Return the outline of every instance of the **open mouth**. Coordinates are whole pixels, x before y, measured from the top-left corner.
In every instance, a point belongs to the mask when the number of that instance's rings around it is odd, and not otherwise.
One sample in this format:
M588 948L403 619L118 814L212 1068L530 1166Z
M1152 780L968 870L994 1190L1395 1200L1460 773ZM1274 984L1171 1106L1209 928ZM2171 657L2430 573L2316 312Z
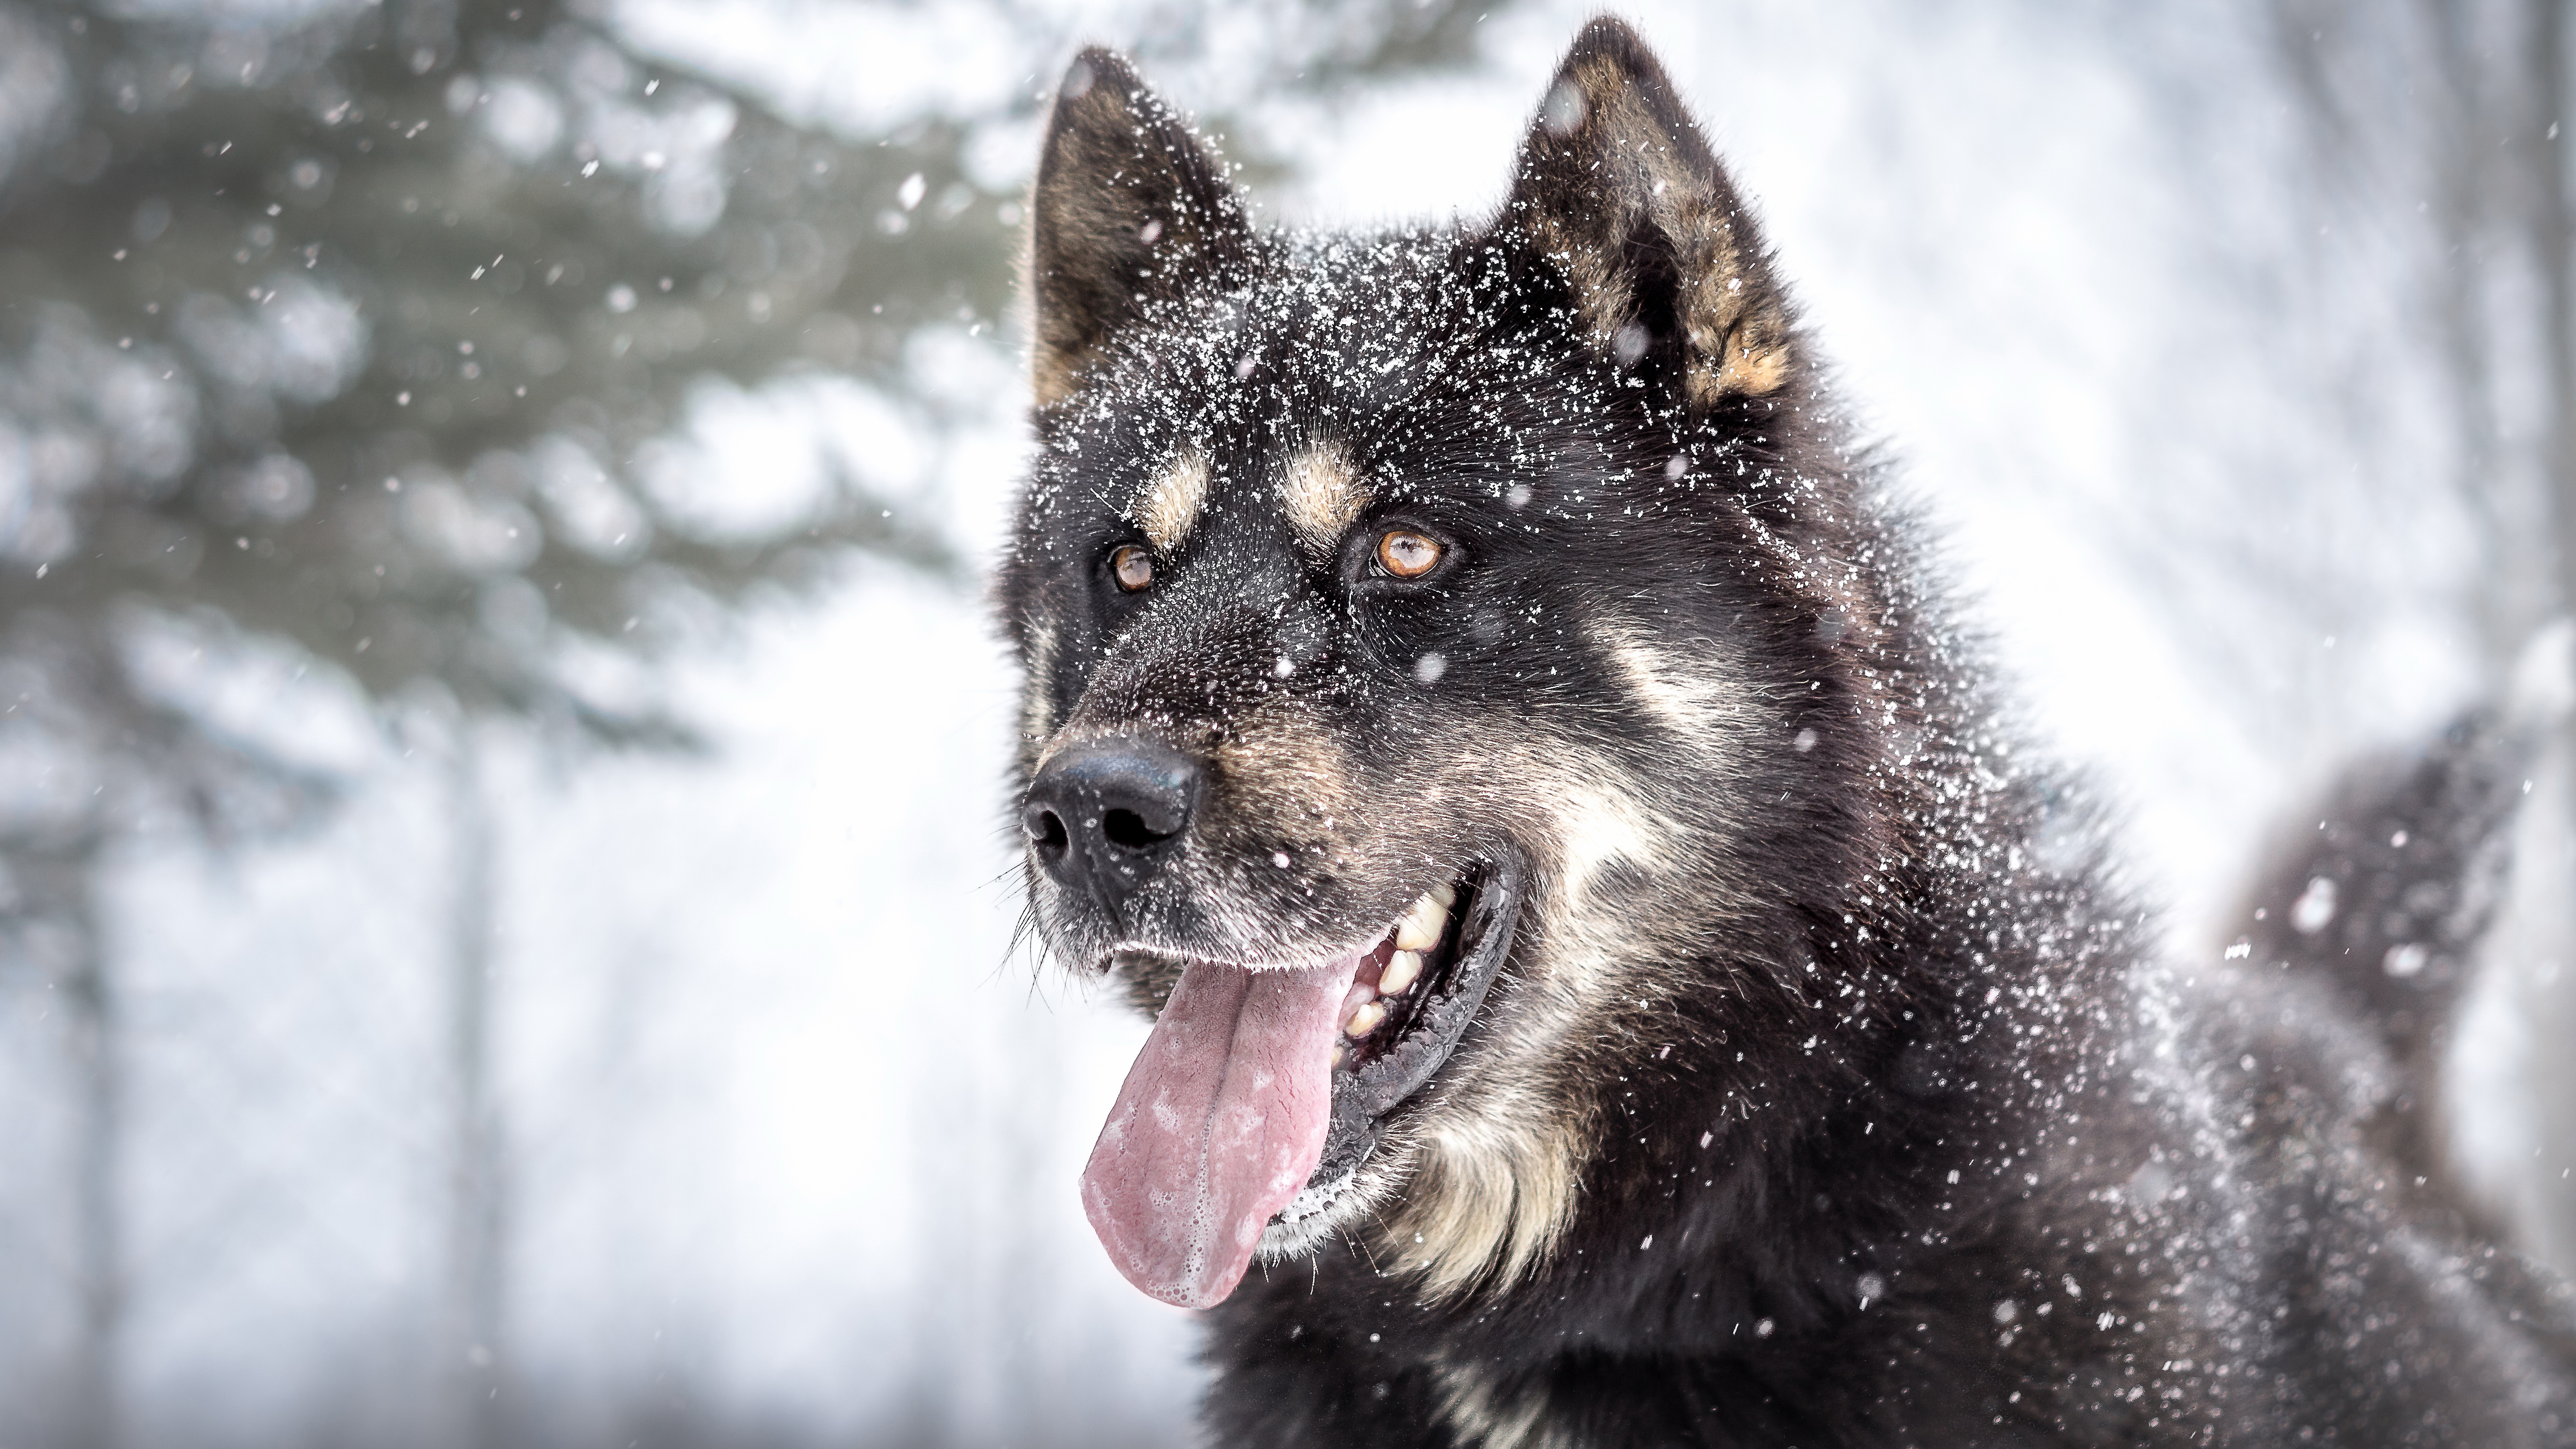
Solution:
M1085 1211L1121 1273L1146 1293L1183 1306L1208 1307L1229 1295L1257 1252L1295 1250L1368 1159L1393 1115L1432 1079L1464 1038L1508 953L1521 895L1517 870L1479 865L1424 893L1379 938L1327 964L1281 969L1200 960L1188 963L1131 1070L1083 1175Z
M1362 960L1345 1000L1341 1041L1333 1048L1332 1117L1318 1166L1295 1199L1273 1216L1262 1246L1276 1250L1296 1244L1295 1225L1328 1209L1374 1150L1391 1116L1417 1093L1448 1059L1470 1027L1507 954L1519 898L1516 879L1498 868L1480 867L1426 893Z

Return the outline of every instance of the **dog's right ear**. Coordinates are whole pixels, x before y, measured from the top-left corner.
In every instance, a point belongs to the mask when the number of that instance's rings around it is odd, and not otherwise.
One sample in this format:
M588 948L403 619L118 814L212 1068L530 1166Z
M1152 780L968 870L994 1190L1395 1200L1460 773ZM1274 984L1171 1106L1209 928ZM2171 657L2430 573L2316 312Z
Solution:
M1110 336L1142 315L1146 306L1213 277L1221 282L1241 276L1253 241L1240 198L1221 167L1174 112L1147 88L1124 59L1096 46L1083 51L1067 70L1051 113L1032 206L1033 379L1036 404L1042 410L1072 393L1085 366Z

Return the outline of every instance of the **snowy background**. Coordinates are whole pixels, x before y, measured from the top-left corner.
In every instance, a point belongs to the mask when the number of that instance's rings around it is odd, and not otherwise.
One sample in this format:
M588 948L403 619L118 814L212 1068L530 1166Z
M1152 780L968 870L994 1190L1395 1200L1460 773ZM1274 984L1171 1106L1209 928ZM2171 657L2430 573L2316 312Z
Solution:
M910 332L885 374L820 367L696 383L623 471L667 518L712 537L774 529L855 468L894 518L966 562L946 572L850 553L815 587L682 614L643 671L708 742L700 754L579 750L506 713L457 727L437 699L384 699L285 644L145 632L203 709L288 738L342 781L336 805L299 830L237 840L150 821L113 839L96 884L126 1063L109 1428L64 1405L64 1366L98 1350L79 1220L80 1054L58 979L0 972L0 1443L1064 1444L1184 1442L1195 1383L1186 1318L1126 1289L1089 1238L1072 1182L1143 1027L1012 954L1016 873L998 797L1014 684L983 611L978 573L998 540L1022 446L1016 316L999 312ZM2339 758L2418 734L2507 679L2518 639L2555 611L2547 277L2516 261L2513 207L2459 202L2456 156L2532 149L2540 112L2463 119L2435 106L2444 78L2521 63L2520 8L2381 5L2312 26L2304 6L1702 2L1631 7L1755 204L1855 409L1893 449L2050 748L2089 767L2128 808L2136 874L2169 907L2175 951L2202 952L2270 827ZM974 206L1026 183L1040 94L1082 39L1130 47L1178 106L1217 118L1273 222L1332 226L1476 216L1500 197L1524 120L1588 5L1496 6L1441 63L1301 83L1373 9L650 0L577 12L639 58L633 76L682 76L816 131L864 140L953 124ZM2461 1112L2476 1166L2540 1253L2576 1260L2576 1216L2557 1187L2576 1125L2576 1080L2528 1051L2576 1022L2558 960L2568 869L2563 782L2542 775L2508 946L2482 989ZM493 1301L458 1310L450 1030L457 921L486 923L494 1228L480 1247ZM0 42L0 173L76 143L33 98L44 68ZM189 31L208 54L334 8L276 0ZM56 765L6 756L10 801L44 797ZM539 111L491 123L508 145L557 146ZM0 11L22 39L62 24L43 8ZM2428 340L2457 313L2466 350Z

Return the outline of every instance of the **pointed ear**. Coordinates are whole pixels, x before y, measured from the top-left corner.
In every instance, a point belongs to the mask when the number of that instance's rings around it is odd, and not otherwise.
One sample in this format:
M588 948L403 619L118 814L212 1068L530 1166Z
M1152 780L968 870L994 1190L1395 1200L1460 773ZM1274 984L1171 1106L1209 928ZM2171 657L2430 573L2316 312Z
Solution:
M1667 382L1675 399L1701 412L1729 398L1764 398L1780 392L1794 375L1796 341L1785 296L1769 268L1755 224L1682 105L1661 65L1625 23L1605 17L1586 26L1560 68L1520 153L1517 181L1500 226L1555 264L1571 287L1585 330L1621 367L1643 370Z
M1148 90L1123 58L1097 47L1084 50L1068 69L1050 116L1032 204L1031 282L1034 314L1033 370L1037 405L1042 409L1070 394L1083 367L1114 332L1139 317L1149 302L1173 296L1200 280L1238 277L1250 254L1252 236L1238 195L1220 166L1173 111Z

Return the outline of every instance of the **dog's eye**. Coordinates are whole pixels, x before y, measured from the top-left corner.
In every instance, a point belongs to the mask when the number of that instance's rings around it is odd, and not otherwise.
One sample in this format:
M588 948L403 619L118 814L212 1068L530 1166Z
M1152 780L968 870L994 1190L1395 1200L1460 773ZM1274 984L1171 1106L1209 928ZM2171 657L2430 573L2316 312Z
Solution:
M1443 548L1437 541L1412 530L1397 529L1386 532L1377 543L1376 556L1378 563L1390 574L1399 578L1419 578L1438 564L1443 554Z
M1111 553L1109 560L1112 574L1120 589L1130 593L1139 592L1151 586L1154 580L1153 560L1149 551L1141 546L1131 544L1120 546Z

